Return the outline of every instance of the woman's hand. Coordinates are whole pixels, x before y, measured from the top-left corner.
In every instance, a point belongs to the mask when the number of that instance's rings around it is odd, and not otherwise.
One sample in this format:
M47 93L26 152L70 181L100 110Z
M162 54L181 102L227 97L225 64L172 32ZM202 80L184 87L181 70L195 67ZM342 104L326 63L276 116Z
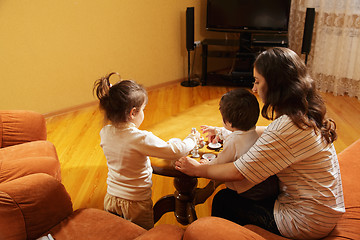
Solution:
M199 163L202 164L206 164L210 163L210 160L204 159L200 159Z
M175 162L175 169L176 169L190 176L198 176L197 169L201 164L196 160L189 157L183 157L181 158Z
M200 164L197 160L187 157L183 157L175 162L175 169L176 169L190 176L201 177L222 181L226 182L233 181L240 181L244 179L244 176L238 171L233 162L222 164Z

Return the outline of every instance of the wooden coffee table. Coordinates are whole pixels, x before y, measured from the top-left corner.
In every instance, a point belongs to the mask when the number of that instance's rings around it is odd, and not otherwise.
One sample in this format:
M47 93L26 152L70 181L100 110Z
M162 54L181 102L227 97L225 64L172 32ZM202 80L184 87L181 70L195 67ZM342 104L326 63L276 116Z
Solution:
M203 188L197 188L198 179L195 177L189 176L179 171L174 168L174 161L155 158L151 158L151 161L153 169L153 173L160 175L174 178L173 184L176 190L173 194L164 196L157 201L153 207L154 213L154 221L155 223L160 219L162 215L168 212L174 212L176 218L179 223L183 225L189 224L197 219L195 207L198 204L204 203L208 197L210 197L215 190L215 189L222 183L210 180L208 184ZM194 158L200 160L202 155L206 153L212 153L217 154L219 150L212 150L205 146L203 149L200 149L200 158Z

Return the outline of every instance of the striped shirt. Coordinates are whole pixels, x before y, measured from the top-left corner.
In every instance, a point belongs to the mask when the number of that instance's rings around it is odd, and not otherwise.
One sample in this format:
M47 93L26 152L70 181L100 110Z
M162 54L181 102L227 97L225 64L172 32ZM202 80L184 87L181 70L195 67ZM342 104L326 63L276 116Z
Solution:
M314 130L309 128L305 130L299 129L291 120L287 115L283 115L272 122L251 149L234 163L237 169L243 174L246 179L255 183L259 183L275 173L279 179L280 193L274 205L274 215L277 226L281 234L286 237L296 239L314 239L326 236L335 226L338 220L345 211L340 172L338 161L335 149L333 144L327 144L320 134L316 134Z

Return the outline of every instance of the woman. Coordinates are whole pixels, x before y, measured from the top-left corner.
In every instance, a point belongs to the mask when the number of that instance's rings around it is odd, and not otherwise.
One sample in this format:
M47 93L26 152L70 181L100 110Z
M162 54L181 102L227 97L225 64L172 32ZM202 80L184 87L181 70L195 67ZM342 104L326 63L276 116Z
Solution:
M190 158L181 158L176 163L176 169L190 175L225 181L238 181L245 178L250 181L257 184L274 174L278 177L280 193L273 199L267 199L263 201L253 201L241 198L238 194L229 193L225 188L214 197L212 215L225 218L242 225L249 224L257 225L272 232L289 238L300 239L316 239L326 236L335 226L338 220L345 210L339 166L333 142L337 138L335 122L325 118L326 108L321 97L316 90L314 82L309 75L305 65L294 52L286 48L272 48L261 53L257 58L254 64L254 76L255 80L253 91L257 93L264 104L261 112L262 116L273 121L268 127L262 129L263 133L258 140L249 151L233 163L218 165L203 165Z

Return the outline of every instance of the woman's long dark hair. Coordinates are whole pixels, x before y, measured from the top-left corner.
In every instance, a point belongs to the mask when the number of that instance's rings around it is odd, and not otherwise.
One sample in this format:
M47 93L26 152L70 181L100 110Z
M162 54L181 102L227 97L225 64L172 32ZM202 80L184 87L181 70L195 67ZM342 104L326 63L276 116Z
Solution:
M267 84L267 91L265 94L264 105L261 112L264 118L271 120L284 114L288 115L297 127L304 129L307 127L313 128L316 132L320 131L327 143L331 143L336 140L337 136L336 129L336 125L333 120L325 118L326 108L322 98L316 90L314 80L311 78L305 65L298 55L290 49L278 47L269 49L261 53L257 58L254 64L255 69L260 75L264 77Z
M100 102L100 108L105 111L105 120L109 121L115 125L122 122L127 122L130 112L134 106L138 111L144 103L146 104L148 99L146 90L143 87L132 80L123 80L113 85L110 84L110 77L113 75L117 75L120 77L119 73L113 72L95 81L93 91L96 96Z

